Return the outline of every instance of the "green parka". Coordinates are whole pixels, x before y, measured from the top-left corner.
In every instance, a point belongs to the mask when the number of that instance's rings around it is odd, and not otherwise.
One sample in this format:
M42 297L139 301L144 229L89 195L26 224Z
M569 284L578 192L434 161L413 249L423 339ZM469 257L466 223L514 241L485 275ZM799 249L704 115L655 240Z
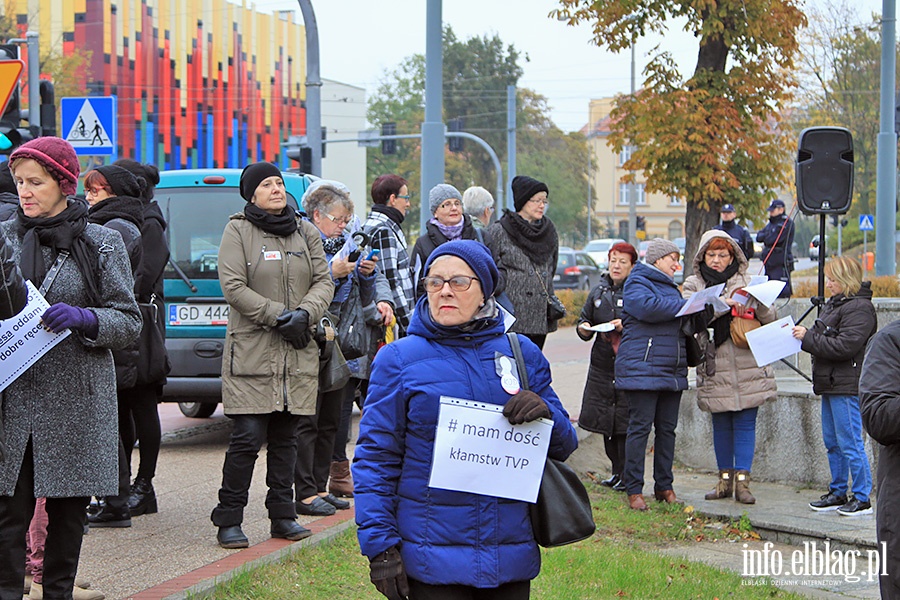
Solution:
M334 286L318 230L310 223L298 219L298 231L286 237L269 234L248 221L241 212L232 216L224 231L219 252L218 268L224 296L230 307L222 367L222 395L225 414L259 414L284 410L299 415L315 415L319 365L318 348L315 342L300 350L294 349L274 328L278 316L288 309L302 308L309 313L312 328L324 314L334 296Z

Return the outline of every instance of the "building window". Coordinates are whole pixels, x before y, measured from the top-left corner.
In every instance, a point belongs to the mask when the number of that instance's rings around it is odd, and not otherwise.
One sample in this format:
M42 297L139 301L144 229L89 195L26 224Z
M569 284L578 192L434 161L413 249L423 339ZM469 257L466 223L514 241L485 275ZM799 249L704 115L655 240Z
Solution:
M626 183L620 183L619 188L619 205L630 205L630 185ZM638 184L634 184L635 190L635 201L636 205L645 205L646 203L645 185L642 183Z
M631 158L632 152L632 146L625 146L619 154L619 166L624 165Z
M680 237L683 237L683 228L681 222L674 220L669 223L668 229L668 239L673 240Z
M682 202L680 198L676 196L671 196L669 200L669 205L672 206L679 206L683 203Z

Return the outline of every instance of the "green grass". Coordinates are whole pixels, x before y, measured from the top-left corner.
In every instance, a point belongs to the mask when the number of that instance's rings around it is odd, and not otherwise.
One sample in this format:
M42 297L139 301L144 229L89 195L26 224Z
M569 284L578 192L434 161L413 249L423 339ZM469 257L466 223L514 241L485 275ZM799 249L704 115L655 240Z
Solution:
M743 586L740 575L701 564L660 554L657 549L674 545L758 539L745 516L735 523L723 523L699 516L689 507L653 503L650 511L638 512L628 509L621 494L588 483L598 532L590 539L573 545L542 551L542 571L532 583L532 598L536 600L590 600L608 598L654 599L727 598L754 600L766 598L798 599L803 597L766 585ZM249 571L218 587L212 597L219 600L262 600L339 598L343 600L377 600L382 598L369 581L368 562L361 554L352 528L328 542L297 552L282 562Z

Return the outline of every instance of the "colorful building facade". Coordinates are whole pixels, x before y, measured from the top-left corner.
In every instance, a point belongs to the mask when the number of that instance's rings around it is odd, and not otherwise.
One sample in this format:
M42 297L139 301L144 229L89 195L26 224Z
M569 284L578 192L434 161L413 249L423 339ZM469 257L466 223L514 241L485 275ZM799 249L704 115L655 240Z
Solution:
M53 47L69 54L79 47L92 53L85 83L88 96L116 96L118 101L118 156L155 164L161 169L238 167L262 159L289 166L281 145L291 135L305 135L305 34L303 26L294 22L294 12L260 13L246 3L236 4L229 0L12 0L20 29L38 31L43 54Z

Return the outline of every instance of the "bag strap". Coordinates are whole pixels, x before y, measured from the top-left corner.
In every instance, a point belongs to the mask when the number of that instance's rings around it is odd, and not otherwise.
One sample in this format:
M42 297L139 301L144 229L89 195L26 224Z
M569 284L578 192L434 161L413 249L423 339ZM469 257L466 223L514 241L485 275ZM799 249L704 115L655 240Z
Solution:
M69 255L69 251L60 251L52 267L45 277L39 289L39 291L42 296L46 296L46 294L49 290L58 274L65 261Z
M517 333L509 332L506 334L510 343L511 349L516 362L518 372L520 381L520 388L523 390L530 390L526 367Z

